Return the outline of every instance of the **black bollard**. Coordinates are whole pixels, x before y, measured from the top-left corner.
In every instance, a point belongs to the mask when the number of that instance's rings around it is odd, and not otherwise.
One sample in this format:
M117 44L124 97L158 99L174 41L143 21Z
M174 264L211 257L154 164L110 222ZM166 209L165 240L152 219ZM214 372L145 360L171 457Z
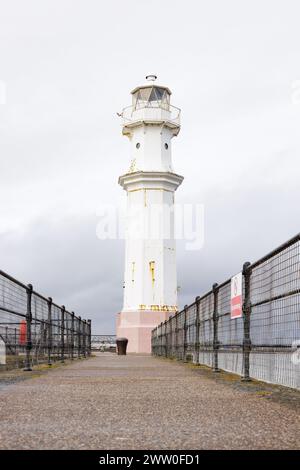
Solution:
M117 354L120 355L126 355L127 346L128 342L128 339L126 338L117 338L116 340L117 350Z

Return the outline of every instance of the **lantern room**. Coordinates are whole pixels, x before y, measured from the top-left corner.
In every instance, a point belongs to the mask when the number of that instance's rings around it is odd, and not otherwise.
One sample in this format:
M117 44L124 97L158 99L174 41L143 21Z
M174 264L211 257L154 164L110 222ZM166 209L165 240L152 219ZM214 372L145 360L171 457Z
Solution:
M123 134L127 135L131 135L132 128L142 124L163 124L174 129L175 136L179 132L180 126L180 110L170 104L170 97L171 93L170 88L156 84L157 75L147 75L145 84L137 87L131 92L132 96L132 105L124 108L121 114L123 121Z
M168 111L170 110L170 99L171 91L166 87L160 86L155 84L156 76L154 75L148 75L146 78L147 84L143 86L137 87L132 91L132 102L133 110L136 110L147 107L156 108L161 108Z

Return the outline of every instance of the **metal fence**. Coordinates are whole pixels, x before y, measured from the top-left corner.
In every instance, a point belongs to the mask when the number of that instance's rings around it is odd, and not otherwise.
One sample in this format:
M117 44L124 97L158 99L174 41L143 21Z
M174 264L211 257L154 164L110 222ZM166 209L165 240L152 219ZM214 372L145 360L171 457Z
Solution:
M30 370L34 364L46 363L51 365L53 361L63 361L67 358L85 357L91 353L91 320L85 320L53 302L51 298L46 298L34 291L31 284L26 285L0 270L0 342L4 351L0 363L0 369L6 369L20 367Z
M198 298L191 304L152 331L152 354L160 356L164 356L206 365L217 371L221 369L241 375L245 381L252 378L300 389L300 233L293 238L254 263L244 263L243 268L243 315L239 318L231 319L231 278L220 285L214 284L211 291Z
M91 349L97 351L115 351L116 349L116 335L91 335Z

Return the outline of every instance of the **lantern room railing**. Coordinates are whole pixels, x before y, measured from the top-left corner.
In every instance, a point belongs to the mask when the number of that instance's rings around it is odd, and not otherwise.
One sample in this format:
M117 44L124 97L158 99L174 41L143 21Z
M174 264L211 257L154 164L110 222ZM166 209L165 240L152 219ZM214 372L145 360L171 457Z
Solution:
M165 106L157 105L151 105L148 103L144 105L137 107L132 105L124 108L121 114L122 120L123 120L122 125L125 126L131 125L138 122L165 122L171 124L175 127L180 127L180 116L181 110L175 106L169 105Z

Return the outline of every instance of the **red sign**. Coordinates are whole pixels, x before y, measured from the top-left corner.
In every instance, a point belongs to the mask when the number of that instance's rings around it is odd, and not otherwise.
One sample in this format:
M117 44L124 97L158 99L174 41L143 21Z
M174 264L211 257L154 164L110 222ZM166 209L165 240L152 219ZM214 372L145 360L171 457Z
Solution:
M27 330L27 325L25 320L21 320L20 324L19 337L19 343L20 345L24 345L26 344Z
M231 319L241 318L242 316L242 305L243 301L242 296L242 287L243 277L241 272L234 276L231 280Z

